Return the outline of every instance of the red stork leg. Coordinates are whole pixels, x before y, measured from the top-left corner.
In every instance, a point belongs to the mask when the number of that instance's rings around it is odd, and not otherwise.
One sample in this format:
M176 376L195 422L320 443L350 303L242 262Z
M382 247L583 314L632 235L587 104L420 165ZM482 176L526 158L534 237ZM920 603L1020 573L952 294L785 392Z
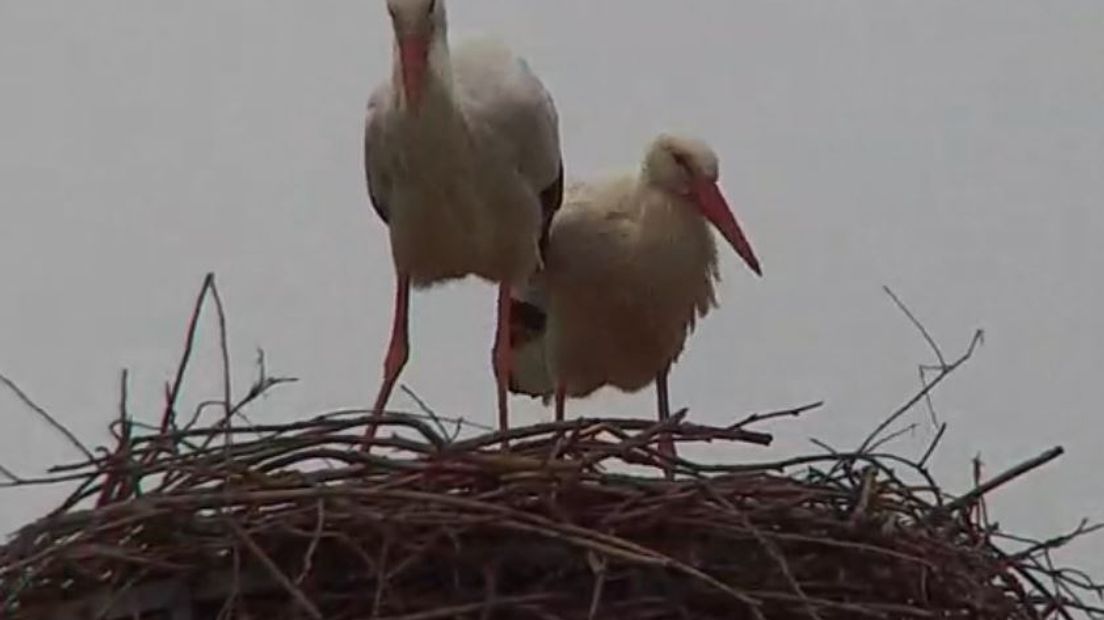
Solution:
M383 414L394 386L408 358L409 353L408 334L408 322L410 279L406 273L398 272L396 276L396 288L392 330L388 349L384 362L384 378L373 407L373 417L377 418ZM374 419L367 427L365 437L365 447L375 437L377 426Z
M510 284L500 282L498 296L498 320L493 352L492 364L496 381L498 410L500 430L504 431L508 430L508 394L507 390L511 365L511 347L509 335L511 308Z
M655 381L658 409L658 418L660 422L666 421L670 415L667 378L668 380L669 365L666 365L657 375ZM675 446L669 433L665 431L660 435L659 446L660 453L668 457L673 458L677 456ZM669 471L668 477L672 476Z

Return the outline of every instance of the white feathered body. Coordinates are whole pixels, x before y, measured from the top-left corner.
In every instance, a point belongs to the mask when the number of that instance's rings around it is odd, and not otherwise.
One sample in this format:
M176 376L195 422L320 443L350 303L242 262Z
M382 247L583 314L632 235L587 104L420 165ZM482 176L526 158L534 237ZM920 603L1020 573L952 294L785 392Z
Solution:
M655 187L643 177L627 176L596 182L571 185L551 226L545 272L517 295L521 299L547 308L547 326L541 335L518 348L512 381L518 391L547 397L552 392L556 376L565 382L567 396L584 396L607 384L629 392L648 386L662 369L677 358L696 320L715 306L714 282L718 277L716 246L706 223L684 199Z
M473 274L496 282L523 282L539 263L538 241L541 225L540 192L555 180L561 169L557 115L550 96L525 63L499 42L485 38L462 45L450 54L443 43L430 50L430 74L421 106L414 112L403 109L391 81L378 87L369 101L366 131L366 165L373 201L389 225L393 259L398 270L409 274L415 287Z

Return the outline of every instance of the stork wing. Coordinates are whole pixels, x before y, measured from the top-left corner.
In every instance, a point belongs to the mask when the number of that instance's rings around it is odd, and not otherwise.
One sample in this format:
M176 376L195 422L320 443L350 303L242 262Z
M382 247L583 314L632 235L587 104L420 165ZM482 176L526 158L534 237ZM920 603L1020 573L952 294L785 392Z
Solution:
M550 94L525 61L512 53L506 46L494 39L471 39L457 47L453 55L453 68L458 100L470 126L482 133L515 162L519 173L543 200L546 192L557 207L561 193L558 177L563 173L559 134L558 114Z
M384 148L382 131L383 117L386 113L385 103L388 99L385 86L377 90L369 101L365 125L364 146L364 162L368 192L373 208L385 223L389 223L389 210L387 199L390 193L390 181L383 165L383 152Z
M551 224L563 201L564 183L564 176L563 167L561 162L558 174L554 182L539 193L542 207L542 224L539 242L539 248L543 259L547 259L547 248Z

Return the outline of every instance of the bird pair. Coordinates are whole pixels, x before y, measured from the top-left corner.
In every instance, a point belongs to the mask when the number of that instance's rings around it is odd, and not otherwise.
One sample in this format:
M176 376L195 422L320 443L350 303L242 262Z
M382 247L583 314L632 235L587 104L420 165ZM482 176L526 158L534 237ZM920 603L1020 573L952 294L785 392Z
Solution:
M393 325L374 413L381 415L408 356L409 289L473 275L498 284L497 325L492 360L496 380L500 428L508 427L508 391L554 398L557 419L563 419L565 397L583 397L605 384L633 392L655 380L660 418L668 416L667 375L695 321L715 305L713 283L718 278L716 249L706 222L711 222L758 275L759 263L718 187L718 160L707 145L691 138L663 135L654 140L637 175L571 185L565 192L557 112L551 97L527 64L496 40L473 40L449 50L444 0L387 0L395 41L392 77L373 92L368 105L365 140L365 166L372 205L388 226L396 275Z

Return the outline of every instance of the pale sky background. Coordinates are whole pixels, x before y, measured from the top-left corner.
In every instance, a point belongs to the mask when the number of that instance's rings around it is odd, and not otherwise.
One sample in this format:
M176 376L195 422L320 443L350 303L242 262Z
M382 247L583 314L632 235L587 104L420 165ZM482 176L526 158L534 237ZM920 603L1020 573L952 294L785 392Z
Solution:
M1104 424L1098 395L1104 363L1104 248L1104 2L997 0L695 0L452 0L452 36L495 31L526 56L557 99L569 176L635 167L645 143L658 131L677 128L707 138L721 155L723 183L763 262L765 277L757 281L729 251L722 261L721 308L700 326L672 377L672 399L700 421L721 423L746 414L824 399L829 405L815 416L776 425L776 448L729 448L726 459L775 458L810 448L810 436L849 448L917 387L916 363L930 359L923 342L879 289L892 285L951 354L966 345L974 327L986 329L987 343L936 399L950 430L935 464L943 482L960 491L968 488L971 457L980 452L992 474L1059 443L1069 451L1060 461L991 495L991 511L1005 528L1043 537L1073 527L1081 517L1104 518ZM251 413L261 421L284 420L336 407L368 405L377 388L390 317L392 279L385 230L366 201L360 151L364 101L390 65L390 36L381 0L0 1L0 368L90 444L106 440L104 426L116 411L118 371L132 369L131 410L151 422L179 351L188 312L205 271L215 270L228 308L237 381L249 381L255 347L266 348L271 371L301 377ZM494 389L489 367L494 289L471 280L413 297L412 358L403 378L438 410L492 424ZM6 393L0 393L0 463L27 475L79 455ZM52 506L64 489L3 491L0 530L12 530ZM629 397L610 392L570 405L575 414L653 416L651 390ZM1097 535L1060 557L1104 577L1104 537ZM213 394L214 349L208 329L200 362L207 366L190 400ZM532 422L549 415L534 400L514 400L515 421ZM924 424L896 448L917 455L932 433Z

